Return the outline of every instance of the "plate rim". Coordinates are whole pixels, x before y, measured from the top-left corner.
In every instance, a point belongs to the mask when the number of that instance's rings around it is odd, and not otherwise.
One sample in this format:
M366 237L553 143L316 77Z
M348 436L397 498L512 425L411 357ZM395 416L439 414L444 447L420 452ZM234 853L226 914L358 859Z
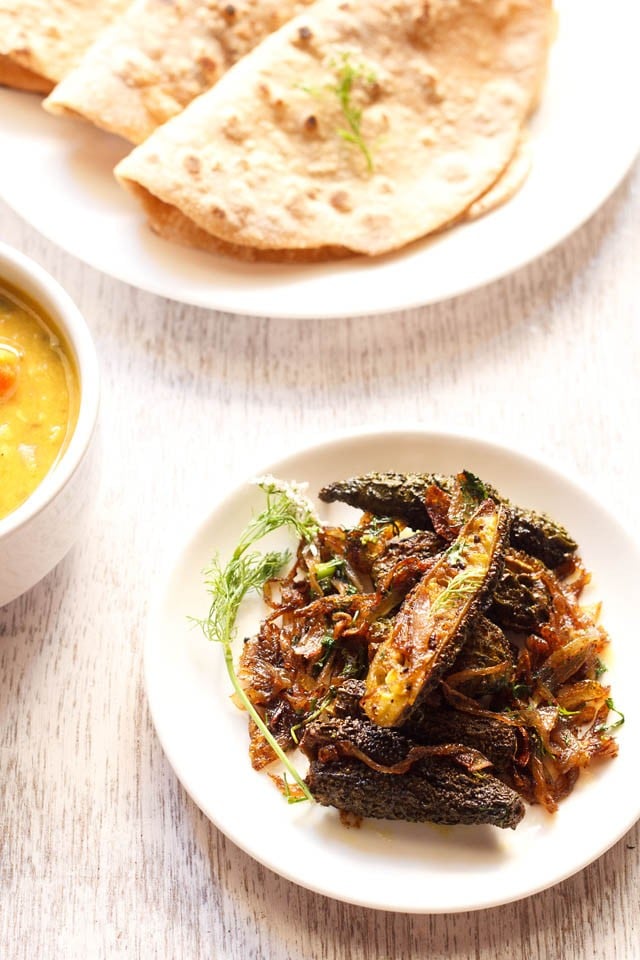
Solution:
M175 561L164 567L149 608L143 648L143 681L147 702L155 733L176 778L192 801L209 821L248 856L277 875L307 890L340 902L385 912L412 915L454 914L495 908L523 900L553 887L579 873L614 847L640 819L640 799L603 845L556 875L548 881L542 881L524 892L519 890L509 897L486 898L480 902L446 906L404 907L336 893L309 878L303 879L287 868L274 865L272 861L256 852L244 842L240 831L221 823L202 798L198 798L187 783L188 777L182 775L182 764L166 741L163 731L166 727L164 721L158 719L152 691L154 684L151 674L151 664L154 630L169 583L180 564ZM455 427L429 427L416 423L402 428L378 427L370 424L357 428L319 433L313 440L266 464L243 480L226 484L216 500L216 506L208 509L177 543L171 543L167 550L167 557L181 555L189 549L202 534L217 513L248 484L249 477L261 476L285 465L291 460L328 449L348 441L389 437L441 442L451 439L473 443L499 454L514 455L523 461L545 469L553 479L574 487L617 531L628 543L633 553L640 557L635 541L613 511L603 504L595 489L576 475L564 463L552 462L518 444L506 444L493 432L471 433Z

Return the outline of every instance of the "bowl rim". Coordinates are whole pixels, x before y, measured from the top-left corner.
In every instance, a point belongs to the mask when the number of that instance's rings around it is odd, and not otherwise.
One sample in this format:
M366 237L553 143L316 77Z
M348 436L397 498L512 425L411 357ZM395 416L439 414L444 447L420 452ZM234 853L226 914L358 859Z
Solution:
M34 260L7 244L0 242L0 287L3 281L24 292L52 319L67 343L72 353L79 379L79 405L77 421L67 447L42 480L23 503L0 520L0 539L7 537L27 524L50 504L67 485L82 461L89 447L96 428L100 396L100 379L97 353L90 331L82 314L70 296L56 279Z

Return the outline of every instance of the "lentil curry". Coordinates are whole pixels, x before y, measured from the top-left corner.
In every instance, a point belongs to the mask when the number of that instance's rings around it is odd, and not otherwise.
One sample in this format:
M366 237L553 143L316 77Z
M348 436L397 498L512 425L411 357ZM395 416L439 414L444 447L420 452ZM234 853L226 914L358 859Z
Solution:
M78 378L66 346L49 318L25 296L9 286L3 285L0 289L0 520L23 503L40 483L64 450L77 420L79 396Z

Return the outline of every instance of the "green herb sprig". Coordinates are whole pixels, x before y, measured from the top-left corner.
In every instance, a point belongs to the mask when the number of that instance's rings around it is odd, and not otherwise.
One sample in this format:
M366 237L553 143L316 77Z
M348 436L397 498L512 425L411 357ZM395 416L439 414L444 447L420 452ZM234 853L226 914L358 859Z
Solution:
M611 697L606 699L605 703L610 712L617 713L618 719L604 729L608 731L613 730L624 724L625 720L624 714L616 707Z
M482 585L483 577L472 569L465 569L456 575L450 582L436 597L431 606L430 613L432 615L439 611L444 605L450 602L464 601L471 597Z
M332 65L336 72L337 83L329 88L336 96L349 129L341 128L336 131L342 139L358 148L364 157L369 174L373 173L374 167L372 153L362 134L362 118L363 110L353 101L353 86L356 81L361 80L370 85L377 83L375 73L361 65L352 62L349 53L344 53L338 62L333 62Z
M343 140L354 145L363 154L369 175L374 172L373 154L362 133L362 122L363 110L353 100L353 86L357 80L372 85L378 82L374 72L362 65L352 62L350 53L344 52L338 60L334 59L330 61L329 66L336 76L336 82L325 86L321 89L302 83L297 85L300 89L314 97L321 97L324 91L336 96L343 116L347 124L347 128L338 128L336 132Z
M290 728L290 734L295 743L299 743L298 731L304 728L323 713L334 699L337 691L335 687L330 686L328 691L324 698L320 701L312 701L312 712L301 721Z
M327 561L318 563L316 563L314 570L315 576L318 581L322 581L330 578L345 566L345 562L343 558L338 557L334 557Z
M272 477L264 477L254 481L266 494L266 507L251 520L242 534L229 562L224 567L216 554L205 572L205 585L211 598L211 604L207 617L195 620L202 629L206 638L222 644L227 672L236 695L276 755L302 792L303 797L288 794L289 802L313 798L307 786L280 746L240 684L234 665L232 647L235 636L235 625L240 605L247 594L264 586L266 582L278 574L291 557L289 550L267 552L263 554L252 550L253 545L270 533L282 527L288 527L300 538L312 543L319 530L319 523L312 506L297 485L284 483Z

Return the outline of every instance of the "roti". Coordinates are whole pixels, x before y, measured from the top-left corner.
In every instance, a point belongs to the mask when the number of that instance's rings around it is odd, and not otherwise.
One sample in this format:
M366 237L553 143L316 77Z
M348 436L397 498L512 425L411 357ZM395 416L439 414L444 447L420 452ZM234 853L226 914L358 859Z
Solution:
M463 214L463 220L475 220L505 204L518 192L527 178L532 164L532 154L528 136L523 132L517 145L513 156L502 174L486 193L477 198Z
M87 48L104 28L127 7L129 0L0 0L0 84L46 93L73 67Z
M115 168L118 179L142 201L156 231L194 245L253 257L313 259L350 252L374 256L398 249L456 220L496 183L514 156L524 123L536 102L543 82L553 23L550 0L394 0L320 0L265 40L209 90L137 148Z
M26 68L22 67L6 56L0 55L0 85L12 87L33 92L46 93L50 91L52 87L52 82L44 77Z
M163 202L146 190L134 184L129 184L129 188L139 199L146 213L150 229L165 239L186 246L194 247L215 254L225 255L246 261L305 262L317 262L354 256L354 252L340 245L302 250L268 250L227 242L206 232L183 214L174 206ZM456 223L469 222L480 218L503 205L515 195L525 181L531 166L531 152L527 136L523 135L518 143L514 154L505 169L488 190L461 213ZM453 224L447 223L442 229L446 229Z
M80 116L135 143L139 143L217 81L236 62L246 55L262 40L310 4L311 0L238 0L233 4L220 0L183 0L179 3L168 3L164 0L136 0L122 17L103 33L77 66L55 89L43 106L52 113Z

